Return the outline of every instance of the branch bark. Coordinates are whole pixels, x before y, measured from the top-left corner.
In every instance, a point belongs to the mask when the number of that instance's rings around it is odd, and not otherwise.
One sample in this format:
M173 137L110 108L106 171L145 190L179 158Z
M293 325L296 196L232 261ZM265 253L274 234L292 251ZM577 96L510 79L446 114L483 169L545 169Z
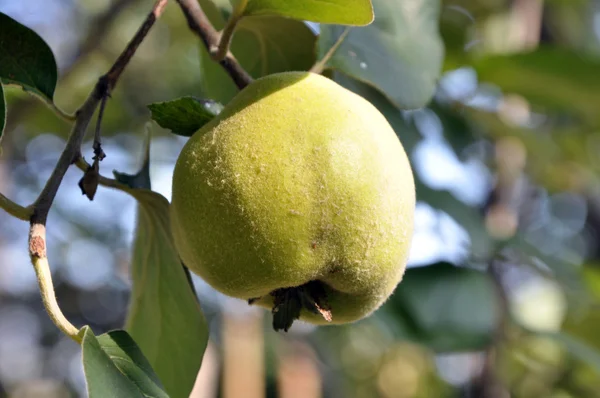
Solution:
M117 83L120 76L141 43L164 10L168 0L158 0L140 28L110 69L108 73L100 77L92 92L77 112L76 119L65 147L53 171L44 188L32 206L33 210L30 221L29 248L29 253L37 275L44 305L50 317L59 328L77 342L81 340L78 334L78 330L63 315L56 301L46 251L46 240L45 227L49 211L52 205L59 187L68 168L71 164L81 161L81 145L88 126L99 104L107 96Z
M197 34L210 54L215 53L219 46L221 34L214 28L201 8L197 0L176 0L188 22L188 25L193 32ZM242 89L252 82L253 78L246 72L236 59L232 53L228 51L222 60L217 61L227 72L239 89Z

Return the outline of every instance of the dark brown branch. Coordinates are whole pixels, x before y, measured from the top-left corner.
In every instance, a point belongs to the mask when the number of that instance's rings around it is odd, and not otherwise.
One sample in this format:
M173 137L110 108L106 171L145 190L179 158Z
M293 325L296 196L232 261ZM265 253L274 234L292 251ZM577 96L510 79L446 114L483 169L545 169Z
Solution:
M105 76L107 80L108 90L112 90L116 84L120 76L137 50L137 49L147 35L149 31L156 21L159 18L168 2L167 0L158 0L144 22L138 30L133 38L115 62L109 71Z
M49 211L51 207L59 187L66 172L69 167L77 157L80 152L81 145L88 125L102 97L101 90L97 84L96 86L81 108L77 112L77 118L65 147L58 161L56 166L42 191L33 205L34 209L31 221L32 228L35 224L45 225Z
M220 33L214 28L201 8L197 0L176 0L187 20L190 29L198 35L205 46L209 53L212 53L218 48L220 40ZM218 62L226 71L230 76L239 89L242 89L252 82L252 78L242 67L231 52L227 52L224 58Z
M32 228L37 224L46 225L47 216L63 178L69 166L80 158L81 145L87 128L93 115L101 101L116 84L122 72L152 26L164 10L167 0L158 0L150 13L134 37L106 75L102 76L98 81L94 89L85 102L77 112L77 116L66 145L49 180L33 205L33 213L30 221Z
M101 77L98 81L92 92L77 112L75 121L66 145L53 171L44 188L32 206L33 210L30 221L29 252L37 277L44 307L52 320L58 328L77 342L81 342L79 330L67 320L61 311L55 296L47 255L45 226L49 211L52 205L59 187L68 168L80 159L81 144L88 126L98 106L107 97L109 88L113 88L122 72L149 30L163 10L167 0L158 0L139 31L110 70L108 74ZM97 156L95 163L99 162Z
M103 91L101 99L101 106L94 138L93 146L95 157L100 160L104 159L105 155L101 146L101 139L100 128L102 120L102 116L106 102L121 75L140 45L143 41L151 28L162 13L167 4L168 0L157 0L152 10L147 17L125 49L119 56L106 75L102 76L98 82L97 87Z
M100 108L98 113L97 122L94 135L93 147L94 153L94 159L96 160L102 161L106 156L101 146L101 125L106 104L108 98L108 94L101 99Z

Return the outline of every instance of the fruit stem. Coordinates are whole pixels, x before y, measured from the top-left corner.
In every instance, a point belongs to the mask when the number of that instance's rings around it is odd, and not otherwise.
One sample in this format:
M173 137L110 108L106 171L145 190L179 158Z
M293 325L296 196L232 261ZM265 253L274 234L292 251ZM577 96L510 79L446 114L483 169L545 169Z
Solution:
M274 297L274 305L272 310L273 318L273 327L275 331L283 330L287 332L295 320L299 319L303 308L315 314L319 314L328 322L332 322L332 314L327 302L327 295L322 283L317 281L311 281L304 285L298 287L277 289L270 294Z
M27 207L23 207L12 201L5 196L0 192L0 209L4 209L6 212L12 216L25 221L29 220L32 214L32 210L31 206Z
M322 73L327 63L331 58L345 39L350 31L350 27L346 27L344 31L333 45L322 58L313 65L309 71L313 73L320 74Z
M211 52L212 59L218 62L222 61L227 56L233 35L238 22L243 16L248 0L238 0L238 1L225 27L221 32L218 47Z
M46 255L45 244L45 226L37 224L32 228L30 236L30 247L35 250L31 250L31 259L36 275L44 307L50 318L57 327L64 333L80 345L83 336L79 336L79 330L66 319L60 308L56 299L49 263Z

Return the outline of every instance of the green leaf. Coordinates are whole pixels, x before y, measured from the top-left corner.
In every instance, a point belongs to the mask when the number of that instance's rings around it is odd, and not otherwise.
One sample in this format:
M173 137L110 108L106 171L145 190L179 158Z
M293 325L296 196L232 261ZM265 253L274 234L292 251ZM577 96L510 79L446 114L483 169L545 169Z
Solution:
M116 172L117 179L133 187L128 192L138 200L137 224L132 257L132 291L130 308L126 323L126 328L139 345L163 383L171 398L188 397L194 385L208 340L208 327L192 286L188 271L183 266L174 245L171 234L169 214L169 202L161 195L150 190L149 167L149 145L147 142L144 163L140 172L132 176Z
M57 81L57 68L54 56L50 48L37 33L4 14L0 12L0 81L5 84L15 84L21 86L26 90L52 101Z
M175 134L189 137L220 113L224 106L214 101L199 99L189 96L170 101L150 104L148 107L152 114L152 119L158 123L161 127L169 129Z
M407 1L385 0L374 0L375 19L373 23L366 27L350 29L348 35L327 62L327 67L334 68L362 81L370 84L382 91L390 100L400 108L409 109L422 107L428 103L434 94L443 63L444 49L438 29L438 22L440 11L440 0L415 0ZM318 53L321 60L334 45L347 27L323 24L318 42Z
M3 88L1 84L0 85L0 143L1 145L2 137L6 123L6 117L7 113L6 110L6 106Z
M208 341L208 327L194 292L174 246L170 231L169 210L169 202L162 196L149 190L136 190L133 194L139 202L137 226L132 259L132 300L126 328L136 340L163 382L169 395L174 398L189 396L200 368L204 351Z
M101 398L110 396L115 398L144 397L168 398L159 380L133 339L124 331L114 331L96 337L89 327L85 326L79 334L83 334L82 349L82 357L89 398Z
M346 25L367 25L373 21L373 10L370 0L329 0L325 1L321 0L249 0L245 10L245 15L275 15L297 19L322 23Z
M558 48L540 47L534 51L502 56L489 56L476 61L473 65L478 73L480 81L492 83L498 86L506 93L514 93L522 95L534 105L544 107L548 111L561 111L574 114L596 125L600 124L600 114L597 107L600 102L600 80L597 75L600 68L600 60L567 50Z
M315 61L314 49L316 37L312 32L303 22L279 17L265 17L242 18L233 38L231 49L242 66L255 78L279 72L290 71L309 70ZM239 91L227 73L216 63L211 59L207 51L202 47L201 52L202 95L225 104ZM206 13L213 16L214 24L222 23L214 12Z
M486 273L472 269L453 266L447 263L441 263L430 266L408 269L401 283L390 300L388 309L395 313L402 335L427 346L438 352L450 352L482 349L489 344L499 323L501 314L499 300L493 282Z

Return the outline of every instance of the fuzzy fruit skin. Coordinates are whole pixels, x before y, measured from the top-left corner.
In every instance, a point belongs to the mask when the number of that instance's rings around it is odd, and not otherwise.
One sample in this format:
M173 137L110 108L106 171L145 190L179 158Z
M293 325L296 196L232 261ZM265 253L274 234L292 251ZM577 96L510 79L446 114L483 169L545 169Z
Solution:
M413 175L401 143L383 115L366 100L320 75L304 72L285 72L258 79L241 91L217 117L194 134L185 145L177 161L173 178L171 217L175 244L184 263L219 292L242 299L263 297L257 304L272 308L273 301L269 293L279 288L300 286L312 280L324 282L334 324L352 322L371 314L389 297L403 276L412 236L415 199ZM303 309L301 319L318 324L327 323L320 317Z

